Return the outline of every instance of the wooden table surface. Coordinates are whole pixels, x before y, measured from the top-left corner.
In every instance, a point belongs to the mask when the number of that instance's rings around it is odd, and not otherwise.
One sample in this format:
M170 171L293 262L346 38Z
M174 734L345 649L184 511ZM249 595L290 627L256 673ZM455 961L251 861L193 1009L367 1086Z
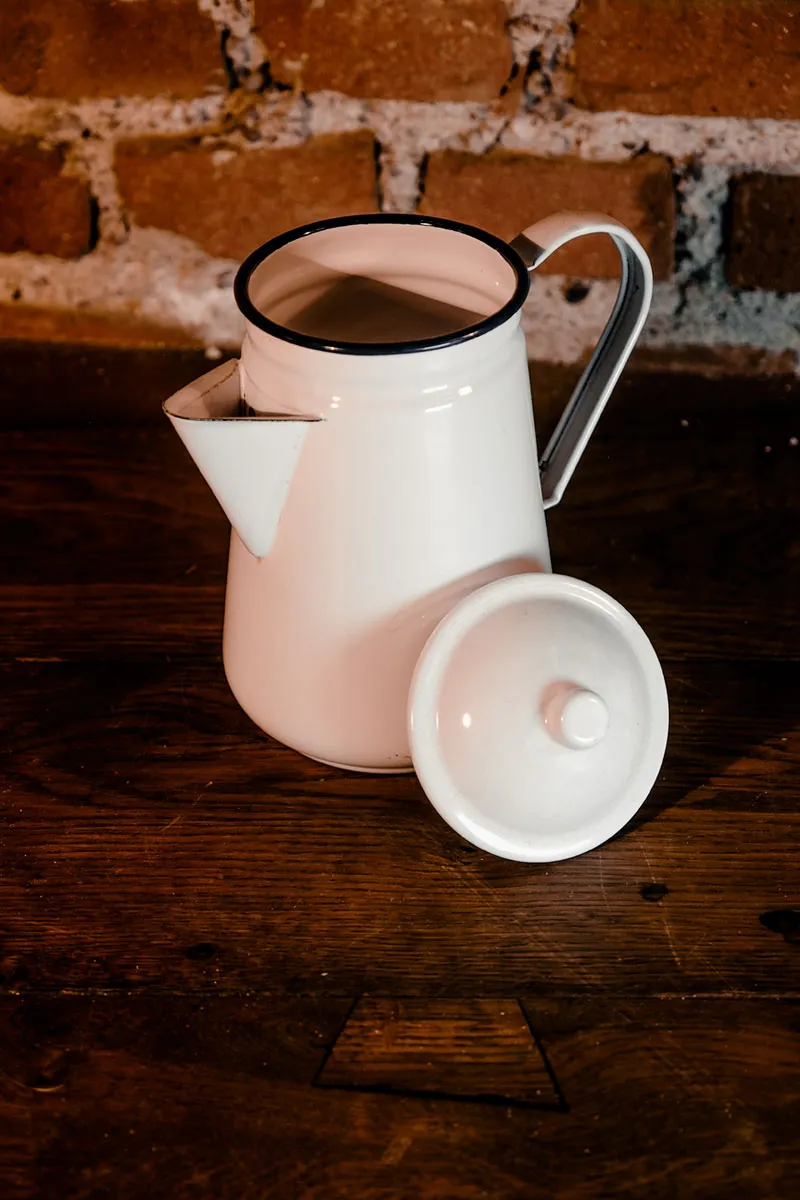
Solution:
M164 393L205 369L200 354L1 346L3 572L0 587L4 728L0 793L0 1195L11 1200L170 1198L409 1200L795 1197L800 1187L800 822L800 446L799 388L789 380L709 381L673 375L628 377L603 420L562 506L549 516L555 566L609 590L643 623L663 660L672 706L671 738L662 774L644 810L615 840L580 859L543 867L499 861L466 845L436 816L413 777L375 778L320 768L262 736L233 702L222 673L220 639L228 528L157 406Z

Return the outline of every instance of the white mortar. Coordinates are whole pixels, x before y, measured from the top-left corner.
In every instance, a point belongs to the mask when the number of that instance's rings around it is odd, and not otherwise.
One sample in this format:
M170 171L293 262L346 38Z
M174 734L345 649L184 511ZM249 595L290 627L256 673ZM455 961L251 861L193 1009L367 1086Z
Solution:
M678 179L677 231L684 245L673 282L657 285L652 315L642 340L655 347L742 345L768 351L793 350L800 364L800 295L731 290L725 283L721 258L721 217L731 175L748 170L800 173L800 122L582 112L567 104L565 62L571 47L570 17L574 0L507 0L514 58L523 72L536 50L539 64L528 76L525 99L513 116L501 115L486 104L361 101L326 92L303 98L279 91L253 97L240 131L224 138L209 133L208 145L245 153L258 147L296 145L317 134L371 128L381 144L381 190L386 211L409 211L417 202L424 155L450 146L482 154L495 145L547 157L571 155L594 161L625 161L645 149L672 159ZM186 239L165 231L127 229L112 169L114 143L119 137L196 132L219 121L231 97L221 92L193 101L130 99L87 101L73 104L0 95L0 128L12 134L35 134L44 145L67 144L69 171L87 179L100 208L99 246L76 262L21 254L0 256L0 300L143 316L164 324L181 326L211 346L237 342L241 325L229 290L235 263L211 258ZM562 294L567 280L547 276L535 281L524 318L532 357L566 364L579 359L595 339L614 298L614 283L586 280L590 292L580 304L569 304ZM229 30L226 51L243 84L236 101L258 85L267 49L254 33L250 0L197 0L221 30ZM520 212L520 229L528 222Z

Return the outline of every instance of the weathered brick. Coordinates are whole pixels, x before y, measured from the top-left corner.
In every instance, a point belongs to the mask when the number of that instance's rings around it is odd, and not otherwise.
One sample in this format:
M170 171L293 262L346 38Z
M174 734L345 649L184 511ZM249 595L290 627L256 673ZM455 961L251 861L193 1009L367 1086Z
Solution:
M0 252L7 253L26 251L68 258L78 257L89 249L91 237L91 201L89 189L83 180L63 174L64 157L60 148L41 149L35 141L0 141Z
M732 115L754 118L800 118L800 7L789 0L582 0L576 16L575 79L574 98L579 105L594 110L627 110L653 114Z
M596 163L573 158L543 159L523 154L497 150L481 157L451 150L434 154L429 158L422 211L483 227L508 240L542 217L558 211L602 211L624 223L640 238L652 261L656 279L668 278L673 265L674 195L670 163L657 155L643 155L625 163ZM586 238L558 252L543 268L551 272L605 278L619 274L619 257L608 237Z
M772 175L755 173L742 175L732 181L726 254L726 274L729 282L736 287L756 287L779 291L800 291L800 177Z
M511 45L504 28L509 14L502 0L327 0L322 4L300 4L293 0L255 0L256 21L266 44L273 77L302 86L306 91L331 90L362 98L388 98L425 101L448 100L488 101L497 98L512 69Z
M0 86L17 95L64 97L70 99L136 95L151 96L164 94L186 99L202 94L210 87L225 83L219 36L209 17L199 12L195 0L27 0L23 3L4 2L0 3Z
M171 230L194 240L212 255L240 259L269 238L303 223L334 216L376 211L377 203L373 137L366 132L320 137L297 147L236 152L214 150L195 141L164 138L122 141L117 148L116 165L121 197L137 224Z

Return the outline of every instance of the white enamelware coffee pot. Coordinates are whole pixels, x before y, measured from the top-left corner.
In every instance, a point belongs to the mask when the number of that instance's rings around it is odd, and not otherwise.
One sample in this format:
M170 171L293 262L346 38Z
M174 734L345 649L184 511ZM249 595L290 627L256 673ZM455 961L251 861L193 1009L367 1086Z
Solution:
M562 214L540 221L509 244L479 229L430 217L381 214L328 220L291 231L263 245L241 265L233 290L247 326L240 359L219 366L166 401L164 409L232 523L223 644L225 672L235 697L254 722L277 740L322 763L370 773L413 770L412 743L424 737L408 703L414 679L418 705L425 706L421 655L446 617L486 583L551 572L544 510L558 503L644 324L653 291L648 256L631 232L604 215ZM529 273L571 239L598 233L612 237L623 264L619 294L604 333L540 461L537 454L521 309L529 289ZM366 279L470 316L470 324L412 340L337 340L303 330L296 318L341 279ZM604 739L614 704L575 680L552 680L561 700L531 703L531 720L545 730L553 754L577 755L585 770L594 745ZM570 745L570 728L591 725L586 745ZM473 838L507 857L537 858L530 850L516 854Z

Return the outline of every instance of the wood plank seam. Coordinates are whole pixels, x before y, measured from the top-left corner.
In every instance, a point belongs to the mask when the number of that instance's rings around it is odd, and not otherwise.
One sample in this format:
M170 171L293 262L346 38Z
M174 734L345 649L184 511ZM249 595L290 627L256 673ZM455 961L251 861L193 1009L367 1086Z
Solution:
M529 1013L519 997L514 1000L541 1066L553 1090L554 1100L535 1100L512 1096L499 1091L460 1092L443 1087L422 1086L415 1087L399 1083L370 1083L324 1078L332 1059L361 1003L371 997L360 995L353 1000L331 1044L327 1048L310 1086L326 1090L422 1099L527 1109L568 1114L571 1109L541 1040L532 1025ZM406 1000L419 1003L420 997L392 997L389 1003L401 1003ZM437 1002L446 1002L447 998L437 996ZM454 1003L463 1002L464 997L459 997Z

